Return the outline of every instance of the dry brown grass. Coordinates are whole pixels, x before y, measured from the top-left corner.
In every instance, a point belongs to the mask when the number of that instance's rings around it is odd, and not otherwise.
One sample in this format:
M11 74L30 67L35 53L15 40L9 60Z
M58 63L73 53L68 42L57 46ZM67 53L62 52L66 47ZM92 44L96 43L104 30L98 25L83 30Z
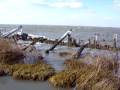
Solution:
M24 54L23 53L11 40L5 39L0 39L0 63L9 64L13 64L18 63L24 58Z
M55 73L54 67L53 69L50 65L44 63L40 63L38 64L18 64L12 65L4 64L0 64L0 69L7 73L7 74L11 76L15 79L28 80L42 80L42 81L47 79Z
M79 75L77 79L76 80L76 86L77 90L81 89L82 90L92 90L92 87L97 83L105 79L113 79L113 81L115 77L112 73L112 72L102 70L99 68L95 69L91 71L88 71L84 73L81 74L81 71L80 74L77 75ZM115 82L112 83L116 83L116 79ZM102 88L101 90L103 90Z
M86 64L85 63L78 60L73 60L69 59L71 60L66 60L64 63L66 67L66 69L71 70L72 68L72 70L84 68L85 70L85 68L90 68L94 67L90 65L87 65L87 67L86 66Z
M101 69L104 70L112 71L118 69L118 65L119 66L117 61L115 61L115 60L102 57L98 57L97 59L96 57L96 63L94 64L96 67L100 65L101 65Z
M64 71L58 73L50 78L49 81L52 85L56 87L69 88L75 86L75 83L76 77L75 73L68 70Z
M70 52L59 52L59 56L63 57L68 56L72 56L74 54Z
M94 85L93 84L92 90L119 90L119 86L118 82L115 82L119 80L114 79L116 80L114 81L110 79L104 79L98 82Z
M69 60L65 61L66 68L65 71L63 71L50 78L50 83L52 83L52 85L59 87L73 87L71 86L76 85L76 89L79 90L117 90L119 89L119 85L117 84L120 84L119 77L118 79L115 75L114 77L113 71L115 67L116 69L115 62L110 60L98 57L96 61L97 62L92 65L93 64L87 64L79 60ZM101 86L98 85L102 84L101 85Z
M81 74L85 73L89 70L92 71L90 70L94 67L87 66L89 67L86 67L86 65L84 63L76 61L76 63L73 59L73 61L71 60L67 60L65 63L65 64L67 67L65 70L58 73L53 76L49 79L49 81L52 85L56 87L60 87L69 88L75 86L76 82L76 80L79 76ZM88 69L88 68L92 68L91 69Z
M13 72L13 75L12 75L14 79L18 79L29 80L43 80L41 81L46 80L55 73L54 69L49 65L45 64L38 64L32 65L33 64L29 65L17 65L15 66L19 68L17 70Z
M7 39L0 38L0 51L2 51L12 48L11 41Z
M119 86L117 85L120 84L119 77L118 79L115 75L114 77L113 70L116 69L116 65L115 67L116 64L114 63L117 63L112 60L109 60L105 58L99 58L101 57L97 58L97 61L95 65L93 65L93 68L90 72L90 68L88 66L88 70L84 73L79 72L80 74L78 74L78 78L76 80L76 86L77 90L81 89L82 90L118 90ZM106 83L107 84L102 84L101 88L100 86L101 89L97 89L100 87L97 87L99 83L100 83L105 80L106 80L107 80Z

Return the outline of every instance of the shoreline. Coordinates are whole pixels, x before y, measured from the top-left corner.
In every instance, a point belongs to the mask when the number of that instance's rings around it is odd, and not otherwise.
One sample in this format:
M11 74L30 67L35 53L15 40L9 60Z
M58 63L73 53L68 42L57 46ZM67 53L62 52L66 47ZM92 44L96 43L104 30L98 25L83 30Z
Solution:
M2 53L0 57L0 65L1 75L9 75L13 77L13 79L22 80L48 81L49 83L55 87L68 88L72 88L76 87L79 90L79 88L85 88L91 90L94 88L102 88L102 87L98 87L95 85L105 81L106 82L111 85L106 85L109 87L107 87L103 85L103 87L109 88L110 87L114 90L114 86L116 88L120 88L116 85L120 83L119 81L119 77L115 76L114 74L114 70L118 69L118 62L114 60L114 58L113 56L111 60L109 57L100 57L99 54L92 57L90 56L86 58L87 55L84 56L78 59L73 58L73 55L76 54L77 51L69 51L69 49L72 47L69 47L67 52L66 51L62 51L57 53L57 49L55 49L55 51L51 52L53 51L49 52L52 54L46 54L47 58L44 57L43 53L39 53L41 52L37 49L33 49L32 44L29 48L27 45L27 49L21 49L24 47L18 48L18 47L14 42L9 39L0 39L0 53ZM37 61L33 64L34 63L29 63L27 64L24 62L25 56L27 53L31 53L31 55L27 56L28 61ZM54 65L58 66L57 65L59 64L64 66L63 70L59 71L59 72L55 69ZM58 59L59 56L59 60L56 60L56 62L54 64L52 59ZM93 63L84 63L90 60L91 58L91 62L95 62ZM57 62L61 60L62 57L63 59L63 61L59 62ZM34 58L34 56L36 57L37 55L37 58ZM84 78L80 77L83 76L84 76ZM87 52L85 53L84 51L85 55ZM39 58L41 57L43 57L43 58ZM21 61L22 59L23 63ZM43 61L45 60L46 62ZM95 82L92 81L94 80ZM31 50L32 48L32 52ZM50 60L51 58L51 62ZM99 82L98 80L99 78Z

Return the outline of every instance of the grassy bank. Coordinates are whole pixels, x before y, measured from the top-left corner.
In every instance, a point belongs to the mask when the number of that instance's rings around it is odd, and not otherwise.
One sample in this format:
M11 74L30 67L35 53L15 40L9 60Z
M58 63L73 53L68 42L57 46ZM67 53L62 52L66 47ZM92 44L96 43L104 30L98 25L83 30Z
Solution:
M23 60L25 55L25 53L28 53L24 51L23 51L19 48L18 47L12 40L6 39L0 39L0 55L1 53L0 58L0 73L1 77L3 75L9 75L13 77L15 79L30 80L45 80L47 79L55 73L55 72L54 68L53 68L42 60L37 60L39 61L35 64L24 64Z
M5 75L9 75L13 77L13 79L28 80L43 80L41 81L46 80L55 73L55 71L50 65L41 63L39 64L16 64L12 65L4 64L0 64L0 69L1 69L7 74Z
M113 61L102 58L98 57L100 58L96 58L97 60L96 59L96 64L87 64L83 62L80 60L69 60L65 61L66 69L63 71L58 73L50 78L49 81L52 85L58 87L62 87L69 88L75 86L76 89L79 90L119 90L119 83L120 85L119 78L113 75L115 74L113 72L116 67L115 65L117 65Z
M67 60L64 62L65 68L64 70L57 73L55 71L53 67L52 67L42 60L40 60L35 64L26 64L22 63L24 57L24 53L28 53L21 50L21 49L17 47L17 45L11 41L7 39L0 39L0 54L1 52L0 59L0 74L1 76L5 75L9 75L12 76L13 79L22 80L36 80L40 81L49 80L49 81L53 86L57 87L68 88L75 87L76 90L118 90L120 89L119 86L120 82L118 77L114 75L114 73L113 72L118 69L118 64L115 60L107 58L99 57L94 57L92 58L88 57L86 58L76 59L78 60L74 59ZM71 55L71 53L60 53L60 57L61 56ZM88 61L91 59L91 60L93 63L86 63L86 61Z

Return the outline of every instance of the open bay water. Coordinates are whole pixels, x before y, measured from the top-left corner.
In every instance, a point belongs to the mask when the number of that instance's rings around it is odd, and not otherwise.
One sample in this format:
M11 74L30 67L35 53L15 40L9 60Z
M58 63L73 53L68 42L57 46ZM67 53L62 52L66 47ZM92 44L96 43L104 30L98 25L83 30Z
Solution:
M89 39L90 38L94 38L94 35L97 34L98 34L99 37L98 38L99 41L106 40L108 42L113 42L113 34L118 34L118 40L117 44L119 47L120 43L120 28L116 28L96 27L92 27L74 26L53 26L35 25L23 25L23 32L37 35L44 36L45 36L51 39L56 39L60 37L67 31L71 29L73 30L72 36L78 40L85 40L85 41ZM20 81L14 80L10 77L0 77L0 90L69 90L71 89L67 89L55 88L52 86L47 82L43 82L25 81ZM43 52L52 46L53 45L40 44L35 45L35 46L43 55L46 61L54 67L55 67L55 69L59 71L63 69L64 68L63 64L66 59L71 58L69 57L65 57L63 58L58 55L59 52L66 51L77 51L77 48L70 48L63 46L59 46L53 51L48 55L47 55ZM109 55L112 53L107 51L93 50L92 53L90 49L86 49L83 53L84 54L89 51L90 51L89 53L93 55L100 55L98 54L105 55ZM19 25L0 25L0 29L2 28L3 32L8 31L18 26ZM114 55L113 52L112 55Z
M36 35L45 36L51 39L55 39L60 37L61 36L67 31L71 29L73 30L72 35L75 38L82 40L88 40L89 38L93 38L95 34L98 34L98 38L99 40L103 40L104 39L108 41L112 41L113 39L113 34L118 34L118 43L120 40L120 28L104 27L97 27L81 26L56 26L52 25L54 26L40 25L23 25L23 32L28 33L34 34ZM20 25L0 25L0 29L4 29L1 31L8 31Z

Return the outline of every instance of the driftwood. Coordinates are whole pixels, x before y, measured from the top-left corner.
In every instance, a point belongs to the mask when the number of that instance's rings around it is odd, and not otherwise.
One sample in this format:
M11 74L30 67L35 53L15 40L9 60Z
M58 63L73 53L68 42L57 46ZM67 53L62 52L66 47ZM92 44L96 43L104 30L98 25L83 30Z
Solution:
M86 42L85 44L81 46L75 55L73 55L73 58L77 59L80 58L81 55L83 51L88 45L90 43Z
M16 32L18 32L21 28L22 30L22 26L20 24L20 26L6 33L1 36L4 38L8 38L9 37Z
M48 52L54 50L54 49L58 44L59 46L59 42L60 44L67 36L70 37L71 33L72 30L69 31L68 31L59 39L61 40L57 40L59 41L55 43L50 49L46 50L46 53L50 53Z

